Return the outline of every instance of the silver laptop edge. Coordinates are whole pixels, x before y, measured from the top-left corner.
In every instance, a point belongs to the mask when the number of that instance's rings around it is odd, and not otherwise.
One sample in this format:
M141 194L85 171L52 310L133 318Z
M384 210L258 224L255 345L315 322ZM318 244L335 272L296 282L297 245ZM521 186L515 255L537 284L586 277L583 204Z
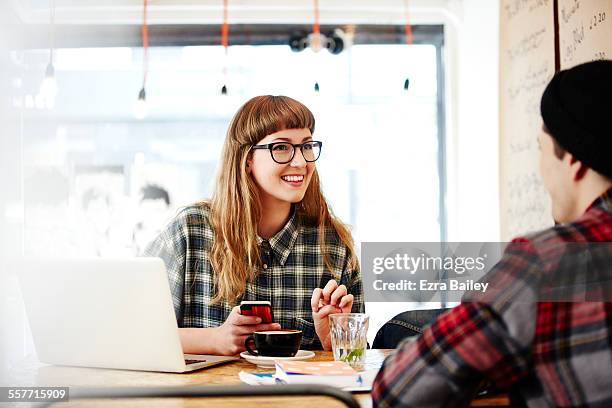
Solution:
M164 262L158 258L126 258L120 259L84 258L80 259L28 259L23 261L20 276L20 283L28 317L38 356L41 361L49 364L181 373L239 359L235 357L183 354ZM202 361L186 365L185 359Z

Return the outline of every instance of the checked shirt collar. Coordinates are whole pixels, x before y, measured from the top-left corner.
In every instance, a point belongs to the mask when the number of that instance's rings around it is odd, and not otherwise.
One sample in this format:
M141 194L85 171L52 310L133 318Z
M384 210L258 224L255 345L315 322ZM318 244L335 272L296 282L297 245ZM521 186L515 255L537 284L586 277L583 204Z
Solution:
M592 208L599 208L603 210L611 211L612 209L612 188L610 188L602 195L595 200L589 207L589 209Z
M296 212L293 210L291 217L285 225L280 231L270 238L267 241L258 236L257 239L258 244L264 248L269 245L275 258L279 262L281 266L284 266L297 240L299 233L299 227Z

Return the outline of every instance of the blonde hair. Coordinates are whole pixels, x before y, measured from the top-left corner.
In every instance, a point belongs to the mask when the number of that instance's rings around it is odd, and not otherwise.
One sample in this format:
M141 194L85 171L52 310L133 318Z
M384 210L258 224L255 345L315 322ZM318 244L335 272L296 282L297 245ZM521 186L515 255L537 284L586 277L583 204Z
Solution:
M247 160L251 154L250 147L268 135L286 129L309 129L313 135L315 126L314 116L305 105L289 97L265 95L252 98L241 107L232 119L225 140L214 192L211 201L199 203L209 210L210 220L215 237L210 254L210 260L215 277L215 293L213 304L225 300L232 304L244 293L247 282L255 278L261 262L257 236L257 228L262 212L258 189L252 178L246 171ZM331 259L326 251L325 228L331 228L339 236L341 243L347 247L349 259L348 265L351 269L357 267L357 260L354 253L352 237L347 227L334 217L321 191L318 174L315 168L303 200L295 205L296 215L301 225L318 227L318 237L326 268L332 269Z

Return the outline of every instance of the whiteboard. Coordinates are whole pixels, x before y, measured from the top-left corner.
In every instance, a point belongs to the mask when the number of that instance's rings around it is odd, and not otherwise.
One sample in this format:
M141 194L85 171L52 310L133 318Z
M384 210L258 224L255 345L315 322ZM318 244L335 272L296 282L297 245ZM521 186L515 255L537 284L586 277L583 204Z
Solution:
M601 59L612 59L612 0L559 0L559 7L558 11L559 27L560 55L561 68L566 69L584 62Z
M542 184L538 168L538 148L537 139L542 125L539 107L541 96L545 87L555 72L555 41L553 0L502 0L500 11L500 212L502 241L513 237L553 225L550 207L550 200Z

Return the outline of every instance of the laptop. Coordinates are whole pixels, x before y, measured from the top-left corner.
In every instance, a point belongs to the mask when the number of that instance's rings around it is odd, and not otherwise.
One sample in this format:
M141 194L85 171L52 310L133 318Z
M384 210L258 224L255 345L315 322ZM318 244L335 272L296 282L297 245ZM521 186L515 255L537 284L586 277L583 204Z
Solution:
M183 354L178 331L165 265L160 258L135 258L113 259L92 258L88 259L25 259L19 278L30 326L39 360L49 364L135 370L183 373L235 360L239 357Z

